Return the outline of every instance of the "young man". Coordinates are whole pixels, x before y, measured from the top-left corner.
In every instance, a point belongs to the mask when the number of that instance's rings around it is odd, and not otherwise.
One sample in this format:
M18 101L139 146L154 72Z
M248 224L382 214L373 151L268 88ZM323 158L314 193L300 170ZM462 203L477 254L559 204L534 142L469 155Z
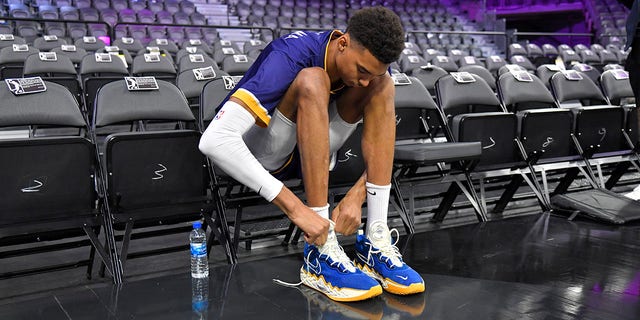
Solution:
M387 218L395 136L394 85L388 72L389 64L397 59L404 47L404 32L399 19L392 11L381 7L361 9L350 18L346 32L297 32L272 41L265 49L227 98L201 139L200 150L213 160L214 164L276 205L305 233L304 262L300 272L301 282L338 301L358 301L381 294L382 288L395 294L410 294L424 291L424 283L420 275L404 263L398 250L392 243ZM329 221L328 182L330 155L338 150L362 119L363 123L362 146L366 169L362 176L333 210ZM350 235L358 229L361 219L361 207L366 199L368 205L367 234L357 236L355 266L337 243L335 232ZM307 200L306 205L278 180L301 173Z

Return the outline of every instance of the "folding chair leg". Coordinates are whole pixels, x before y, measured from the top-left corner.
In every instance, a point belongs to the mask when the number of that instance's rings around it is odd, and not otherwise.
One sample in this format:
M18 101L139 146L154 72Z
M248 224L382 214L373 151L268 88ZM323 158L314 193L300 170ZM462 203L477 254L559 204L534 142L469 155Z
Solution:
M499 199L492 211L494 213L502 213L505 209L508 204L514 196L524 179L524 178L520 176L514 175Z
M132 231L134 222L130 219L125 225L125 232L123 236L123 240L121 248L119 252L120 259L123 270L124 268L127 260L128 250L131 238Z
M288 229L285 235L284 239L282 243L283 246L287 246L290 242L292 239L293 234L296 228L296 226L294 223L290 222Z
M448 190L446 192L439 205L435 210L435 213L432 219L435 222L442 222L455 201L457 197L462 191L457 183L451 183Z
M570 168L562 178L561 180L554 190L553 194L562 194L566 193L566 192L574 180L575 180L579 173L579 170L576 168Z
M100 258L102 263L101 266L101 275L104 276L104 268L107 268L114 278L115 276L110 263L111 262L111 258L108 253L105 247L99 241L97 233L91 228L87 226L84 226L83 229L88 237L92 245L92 252L89 263L91 266L93 263L93 252L97 253ZM90 276L91 269L88 269L88 276Z
M403 197L399 188L399 184L396 178L393 175L391 179L392 185L392 189L391 187L392 194L394 198L394 202L399 212L400 217L404 224L407 233L414 233L415 231L413 220L413 213L409 213L406 208L403 199Z
M630 162L621 162L623 163L619 163L609 177L605 184L605 188L609 190L613 188L618 182L622 176L626 173L631 164Z
M234 227L233 246L235 251L237 252L239 245L240 232L241 228L242 212L243 211L241 206L238 206L236 209L235 219L234 223Z

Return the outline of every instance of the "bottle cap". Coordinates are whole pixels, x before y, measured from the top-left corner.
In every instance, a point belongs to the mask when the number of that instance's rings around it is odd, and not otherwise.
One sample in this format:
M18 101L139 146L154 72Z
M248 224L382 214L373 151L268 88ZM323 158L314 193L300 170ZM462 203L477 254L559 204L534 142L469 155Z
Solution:
M202 224L200 221L195 221L197 222L193 222L193 228L196 229L201 228Z

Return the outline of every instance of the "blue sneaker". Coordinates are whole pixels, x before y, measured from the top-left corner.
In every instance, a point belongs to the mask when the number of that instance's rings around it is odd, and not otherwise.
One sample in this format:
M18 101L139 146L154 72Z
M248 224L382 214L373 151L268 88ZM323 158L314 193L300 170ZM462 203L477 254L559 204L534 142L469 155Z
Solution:
M379 281L386 291L394 294L405 295L424 292L425 288L424 282L420 275L404 262L398 249L391 241L391 233L388 228L385 221L377 221L372 224L370 231L373 239L371 240L360 232L357 237L355 246L356 250L356 266L369 276Z
M371 298L382 294L382 287L373 279L358 269L347 256L337 241L335 233L331 226L326 243L320 246L305 244L303 265L300 271L301 282L306 285L324 294L332 300L345 302L352 301L359 301Z

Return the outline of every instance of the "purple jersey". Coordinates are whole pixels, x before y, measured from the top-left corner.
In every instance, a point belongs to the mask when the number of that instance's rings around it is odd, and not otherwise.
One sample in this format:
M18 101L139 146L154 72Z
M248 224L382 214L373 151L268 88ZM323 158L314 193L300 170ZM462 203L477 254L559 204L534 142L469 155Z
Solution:
M290 85L302 69L312 67L320 67L326 70L326 57L329 41L343 34L339 30L320 32L295 32L272 41L264 50L232 91L222 103L223 104L232 96L244 102L259 118L258 124L265 127L269 124L271 116Z

